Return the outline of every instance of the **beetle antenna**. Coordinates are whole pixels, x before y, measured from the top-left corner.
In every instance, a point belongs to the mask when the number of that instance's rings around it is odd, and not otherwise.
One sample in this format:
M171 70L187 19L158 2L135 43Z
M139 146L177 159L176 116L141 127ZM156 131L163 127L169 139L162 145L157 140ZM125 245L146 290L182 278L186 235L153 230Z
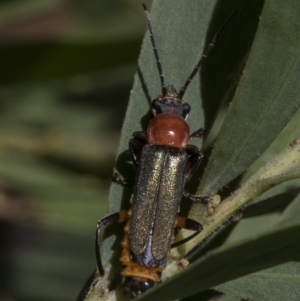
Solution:
M193 79L194 77L198 72L202 65L213 48L217 39L225 28L230 20L236 15L237 11L235 11L226 21L221 27L218 31L214 36L210 43L205 50L198 63L188 78L184 85L181 89L179 93L179 97L181 100L184 95L187 88Z
M158 51L156 46L151 23L149 13L147 9L147 7L143 2L142 6L143 4L144 11L146 16L148 29L150 34L150 38L151 40L152 46L156 60L156 62L158 70L161 83L162 93L162 97L166 96L167 92L167 89L164 80L164 76L163 76L161 63L159 57Z

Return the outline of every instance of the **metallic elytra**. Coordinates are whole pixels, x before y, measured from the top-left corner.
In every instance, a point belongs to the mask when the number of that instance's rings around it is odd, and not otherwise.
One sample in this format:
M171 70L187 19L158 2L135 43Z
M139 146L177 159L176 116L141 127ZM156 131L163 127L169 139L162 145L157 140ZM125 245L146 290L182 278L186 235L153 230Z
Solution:
M134 191L132 214L130 225L131 230L129 235L130 241L130 245L132 252L140 261L147 266L154 266L157 262L166 260L166 255L169 250L174 227L175 221L182 195L185 181L185 172L188 160L186 152L179 149L173 148L154 146L147 143L142 150Z

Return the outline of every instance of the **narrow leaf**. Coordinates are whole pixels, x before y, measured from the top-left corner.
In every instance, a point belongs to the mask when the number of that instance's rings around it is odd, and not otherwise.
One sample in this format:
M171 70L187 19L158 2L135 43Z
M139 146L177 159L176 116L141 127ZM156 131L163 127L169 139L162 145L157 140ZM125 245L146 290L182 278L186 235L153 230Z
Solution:
M237 296L243 299L254 301L277 301L288 300L295 301L300 299L300 262L291 262L255 273L249 275L216 287L217 290L226 294Z
M244 171L270 144L285 126L299 107L300 101L299 95L300 91L299 77L300 63L300 41L299 37L300 27L299 21L300 8L296 0L283 1L265 1L255 42L252 49L240 83L217 140L201 183L200 193L207 195L212 195Z

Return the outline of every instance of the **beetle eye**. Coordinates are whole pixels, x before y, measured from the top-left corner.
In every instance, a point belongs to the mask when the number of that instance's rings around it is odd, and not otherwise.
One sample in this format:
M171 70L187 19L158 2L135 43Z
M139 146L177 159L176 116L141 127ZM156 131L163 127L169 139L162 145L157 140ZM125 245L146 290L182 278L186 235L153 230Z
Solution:
M152 103L152 111L154 116L155 116L162 113L160 102L157 98L153 100Z
M187 116L189 113L191 109L190 105L186 103L183 105L182 114L182 116L185 120L187 117Z

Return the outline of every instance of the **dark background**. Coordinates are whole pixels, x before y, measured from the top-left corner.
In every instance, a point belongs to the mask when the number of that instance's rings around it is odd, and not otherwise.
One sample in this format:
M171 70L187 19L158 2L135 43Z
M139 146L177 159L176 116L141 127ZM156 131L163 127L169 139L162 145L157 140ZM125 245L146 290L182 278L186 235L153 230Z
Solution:
M40 300L75 300L84 282L95 266L93 238L96 221L105 214L109 184L121 127L132 84L142 37L146 29L145 19L140 3L128 0L119 1L79 0L1 0L0 5L0 300Z

